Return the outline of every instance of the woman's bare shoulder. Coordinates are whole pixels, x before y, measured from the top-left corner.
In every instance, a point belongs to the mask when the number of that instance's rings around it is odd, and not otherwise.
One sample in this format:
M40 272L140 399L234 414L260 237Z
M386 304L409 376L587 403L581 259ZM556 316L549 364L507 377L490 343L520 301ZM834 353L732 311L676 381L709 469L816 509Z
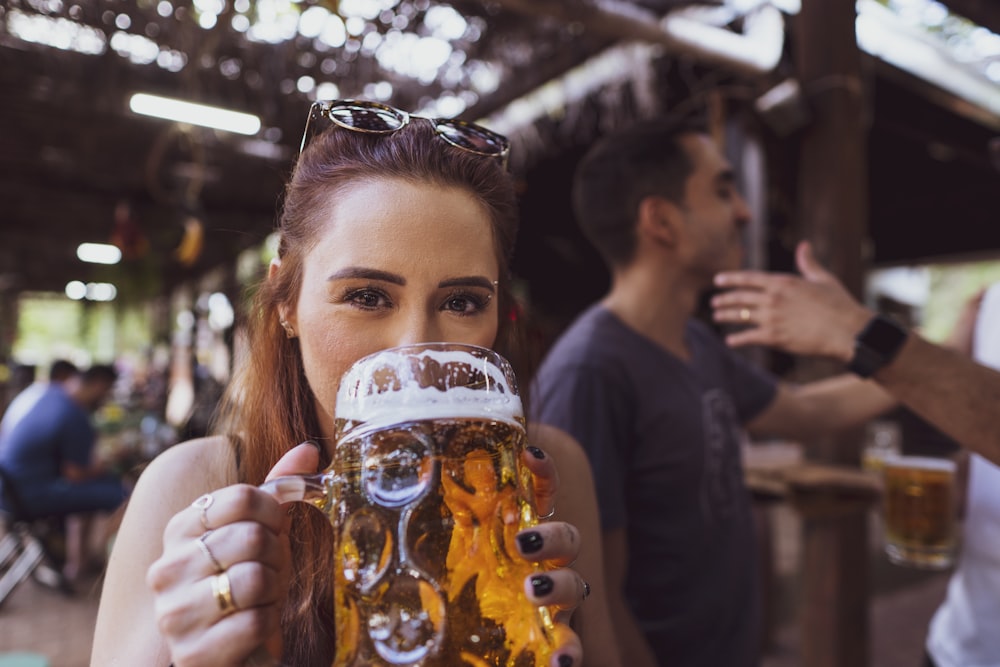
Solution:
M176 494L188 497L233 484L237 482L236 460L231 442L223 436L214 436L187 441L170 447L155 458L143 472L140 478L140 484L152 485L160 489L169 489Z

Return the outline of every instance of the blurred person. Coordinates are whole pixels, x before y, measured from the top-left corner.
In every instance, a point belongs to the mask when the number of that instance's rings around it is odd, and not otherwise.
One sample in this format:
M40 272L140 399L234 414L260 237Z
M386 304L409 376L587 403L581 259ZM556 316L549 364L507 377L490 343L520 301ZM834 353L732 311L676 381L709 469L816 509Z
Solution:
M892 407L896 402L875 384L847 375L797 386L783 382L727 349L714 331L694 317L700 299L718 272L739 268L743 258L742 236L751 214L736 187L733 170L702 124L690 121L657 120L638 123L603 138L588 151L575 173L572 195L576 222L607 263L612 281L609 293L577 318L548 351L533 387L533 419L567 430L585 449L596 477L610 606L626 665L638 666L748 667L759 663L762 614L752 502L744 481L740 445L745 429L755 435L804 439L861 424ZM753 313L739 311L737 319L746 326Z
M65 388L57 384L48 387L27 412L0 441L0 465L6 472L26 512L33 517L74 517L67 524L65 575L72 580L81 574L86 565L86 546L89 535L89 512L112 512L122 504L127 494L123 482L94 457L97 434L90 417L107 399L117 378L114 368L108 365L95 365L82 372L78 381Z
M334 453L334 410L339 379L355 361L373 352L408 343L442 341L490 346L517 363L508 265L516 233L516 193L505 167L506 139L477 126L412 118L386 105L353 101L316 103L311 110L304 145L285 192L277 257L256 293L247 324L249 354L228 386L219 434L175 445L156 458L139 479L114 547L102 595L91 665L173 666L266 664L329 667L336 653L350 649L336 644L350 618L334 618L333 535L327 515L300 504L283 507L258 485L273 476L313 472L328 465ZM543 522L520 533L517 542L523 559L552 567L524 582L530 600L559 608L551 667L580 666L584 647L592 664L615 665L615 646L602 600L600 556L596 540L587 541L588 516L596 520L586 462L557 430L529 425L525 462L534 473L540 514L552 512L558 463L560 521ZM585 577L595 583L592 596L573 615L585 631L574 635L564 619L589 594ZM222 580L229 595L212 592ZM574 570L564 567L578 556Z
M970 454L964 499L960 504L963 509L961 549L949 583L945 600L936 611L930 623L926 644L927 654L925 667L967 667L973 665L1000 665L1000 634L995 629L1000 626L1000 561L997 556L1000 551L1000 467L977 454ZM972 297L960 317L957 332L949 342L956 349L970 354L974 360L992 368L1000 368L1000 282ZM965 324L972 319L971 332Z
M79 370L74 363L62 359L57 359L52 364L49 371L48 382L34 382L16 395L7 408L0 423L0 443L7 432L29 412L32 407L50 387L61 387L65 388L79 376Z

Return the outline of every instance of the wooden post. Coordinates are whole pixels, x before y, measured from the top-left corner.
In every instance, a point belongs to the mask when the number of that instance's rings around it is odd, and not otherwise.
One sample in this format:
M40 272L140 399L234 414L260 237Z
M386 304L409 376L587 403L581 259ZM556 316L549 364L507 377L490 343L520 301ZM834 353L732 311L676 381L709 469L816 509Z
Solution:
M813 119L802 132L799 159L798 215L802 237L812 242L819 260L835 274L855 296L861 297L865 274L868 200L866 101L855 29L855 3L806 1L796 20L794 45L797 74ZM868 667L870 661L868 600L870 591L868 560L869 552L866 513L869 503L840 498L833 502L822 494L808 493L797 502L805 522L803 580L800 602L803 667ZM859 430L806 443L809 459L858 466L864 437ZM797 364L797 377L808 381L844 370L837 364L804 360Z

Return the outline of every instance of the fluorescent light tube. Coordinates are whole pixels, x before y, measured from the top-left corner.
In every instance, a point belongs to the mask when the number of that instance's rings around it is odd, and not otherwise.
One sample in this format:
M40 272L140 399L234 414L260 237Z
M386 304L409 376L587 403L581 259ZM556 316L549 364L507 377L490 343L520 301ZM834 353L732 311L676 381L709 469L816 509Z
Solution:
M77 249L77 256L83 262L103 264L116 264L122 259L122 251L116 246L108 244L92 243L81 243Z
M141 93L135 93L131 98L129 104L131 110L136 113L164 119L247 135L254 135L261 129L261 120L255 115L174 99Z

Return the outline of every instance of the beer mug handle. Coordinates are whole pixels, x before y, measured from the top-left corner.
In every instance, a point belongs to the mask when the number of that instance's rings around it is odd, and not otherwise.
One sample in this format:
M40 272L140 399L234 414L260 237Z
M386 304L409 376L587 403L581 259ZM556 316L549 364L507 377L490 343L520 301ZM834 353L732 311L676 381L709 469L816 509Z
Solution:
M327 489L334 476L333 472L326 472L309 475L292 475L277 477L262 484L258 487L273 496L279 503L298 502L306 502L314 505L325 500L327 495Z

